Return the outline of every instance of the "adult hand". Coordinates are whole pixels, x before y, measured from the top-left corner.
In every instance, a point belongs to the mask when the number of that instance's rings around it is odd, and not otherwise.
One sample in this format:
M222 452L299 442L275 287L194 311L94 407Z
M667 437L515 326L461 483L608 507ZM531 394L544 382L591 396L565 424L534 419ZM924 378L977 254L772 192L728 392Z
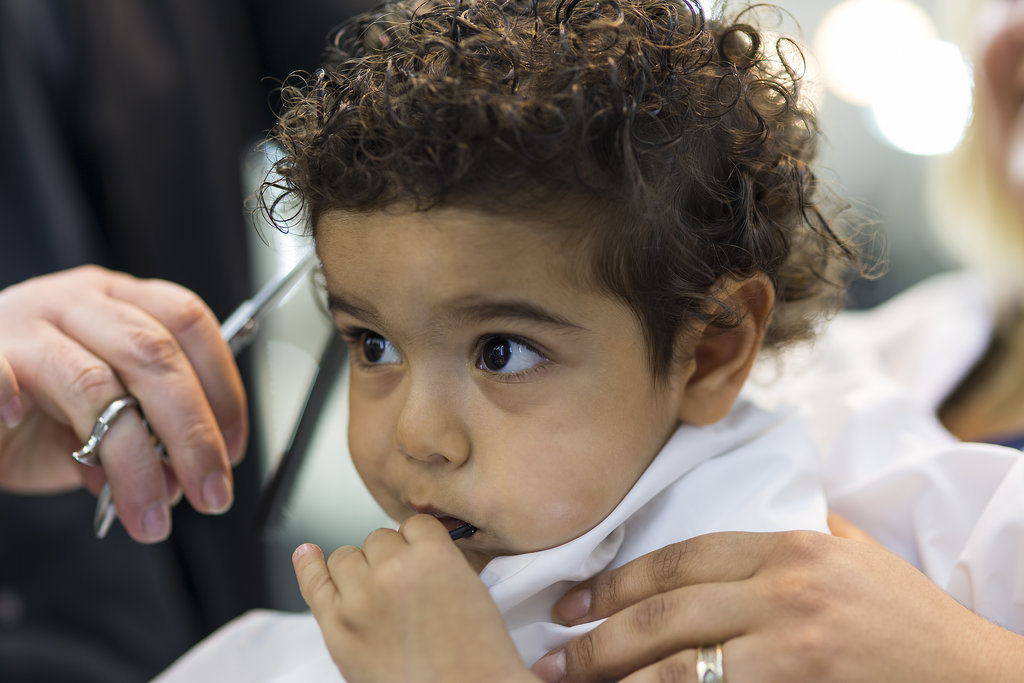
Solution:
M602 681L617 678L629 683L652 681L696 682L696 647L723 643L724 672L729 683L811 681L818 682L1012 680L1024 670L1024 638L993 625L964 608L913 567L879 545L812 532L715 533L674 544L576 586L554 606L555 619L571 625L609 616L605 623L548 655L533 667L545 681Z
M349 683L397 681L430 683L463 681L505 683L536 681L522 663L497 607L479 578L437 519L426 514L408 518L397 531L382 528L369 534L361 549L351 546L338 548L326 563L318 547L307 544L299 547L292 558L301 592L321 628L328 651Z
M83 485L96 494L108 479L118 515L131 537L147 543L164 539L170 531L170 506L183 493L200 512L219 513L232 503L231 465L241 459L248 433L246 401L240 375L214 315L194 293L166 281L137 279L90 265L29 280L0 292L0 488L27 493L55 492ZM151 428L167 448L168 464L161 460L138 410L125 410L115 419L99 450L103 468L89 468L73 460L70 453L82 447L102 411L112 401L129 393L137 398Z

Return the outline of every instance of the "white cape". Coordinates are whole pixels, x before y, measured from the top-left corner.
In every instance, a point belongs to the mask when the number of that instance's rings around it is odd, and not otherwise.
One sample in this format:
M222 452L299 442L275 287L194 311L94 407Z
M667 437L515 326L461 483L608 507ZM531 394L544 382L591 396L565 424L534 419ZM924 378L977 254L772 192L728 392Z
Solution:
M726 530L771 531L794 529L826 530L826 506L818 475L816 454L802 422L792 414L769 413L741 400L725 420L707 428L680 427L635 485L607 518L587 533L559 547L528 554L496 558L486 566L480 576L496 601L524 661L530 665L548 651L597 624L567 628L550 622L550 608L573 584L674 542L709 532ZM312 616L258 610L236 619L189 651L156 680L162 683L223 683L227 681L342 681L329 656Z
M823 456L823 481L830 508L839 512L927 574L962 604L1000 625L1024 635L1024 458L1018 450L992 445L960 442L947 431L937 417L938 408L986 349L992 333L994 316L992 298L983 280L969 273L939 275L902 293L874 311L840 314L812 346L793 350L779 367L769 362L758 367L749 386L763 404L778 407L798 404Z

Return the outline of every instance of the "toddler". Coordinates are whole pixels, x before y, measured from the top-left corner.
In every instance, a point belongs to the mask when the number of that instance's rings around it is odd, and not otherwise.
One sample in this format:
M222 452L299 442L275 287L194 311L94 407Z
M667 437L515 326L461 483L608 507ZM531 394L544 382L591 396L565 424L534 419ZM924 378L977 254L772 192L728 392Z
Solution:
M752 363L761 351L807 335L816 319L839 300L843 267L854 260L810 167L818 137L814 117L800 94L799 67L779 57L787 52L756 27L751 9L731 19L686 0L412 0L382 6L342 27L318 73L288 84L276 137L284 150L275 185L300 200L312 227L333 318L350 346L349 451L369 491L400 527L371 533L361 548L341 548L326 563L316 547L301 546L294 558L299 584L327 643L326 651L308 616L251 615L229 627L174 666L165 679L330 680L340 671L348 681L460 681L537 680L526 667L580 631L552 623L549 607L574 583L669 543L715 530L827 529L810 440L794 417L762 410L741 395ZM476 531L453 542L448 533L459 528Z

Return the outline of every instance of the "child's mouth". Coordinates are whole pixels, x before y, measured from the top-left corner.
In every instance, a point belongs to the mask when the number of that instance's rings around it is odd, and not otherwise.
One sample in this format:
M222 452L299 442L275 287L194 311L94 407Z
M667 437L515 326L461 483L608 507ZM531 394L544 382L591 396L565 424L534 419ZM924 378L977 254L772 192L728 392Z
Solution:
M449 533L452 540L456 540L470 536L476 532L477 528L471 524L461 519L450 516L438 511L428 508L422 508L418 506L410 506L417 512L431 515L438 519Z
M456 540L467 537L473 534L478 530L475 527L468 523L463 523L463 524L449 531L450 536L453 541Z
M476 532L477 528L463 520L447 516L439 517L438 518L446 528L452 540L458 540L470 536Z

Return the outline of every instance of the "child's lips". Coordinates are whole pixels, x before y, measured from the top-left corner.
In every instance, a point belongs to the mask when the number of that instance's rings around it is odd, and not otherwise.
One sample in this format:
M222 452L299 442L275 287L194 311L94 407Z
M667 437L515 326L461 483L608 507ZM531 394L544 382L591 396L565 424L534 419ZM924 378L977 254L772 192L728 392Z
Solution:
M451 531L468 523L467 521L450 515L442 511L440 511L429 506L409 505L409 507L418 513L431 515L438 519L444 526L447 531Z
M446 516L442 517L438 517L438 518L449 532L466 524L465 521L460 519Z

